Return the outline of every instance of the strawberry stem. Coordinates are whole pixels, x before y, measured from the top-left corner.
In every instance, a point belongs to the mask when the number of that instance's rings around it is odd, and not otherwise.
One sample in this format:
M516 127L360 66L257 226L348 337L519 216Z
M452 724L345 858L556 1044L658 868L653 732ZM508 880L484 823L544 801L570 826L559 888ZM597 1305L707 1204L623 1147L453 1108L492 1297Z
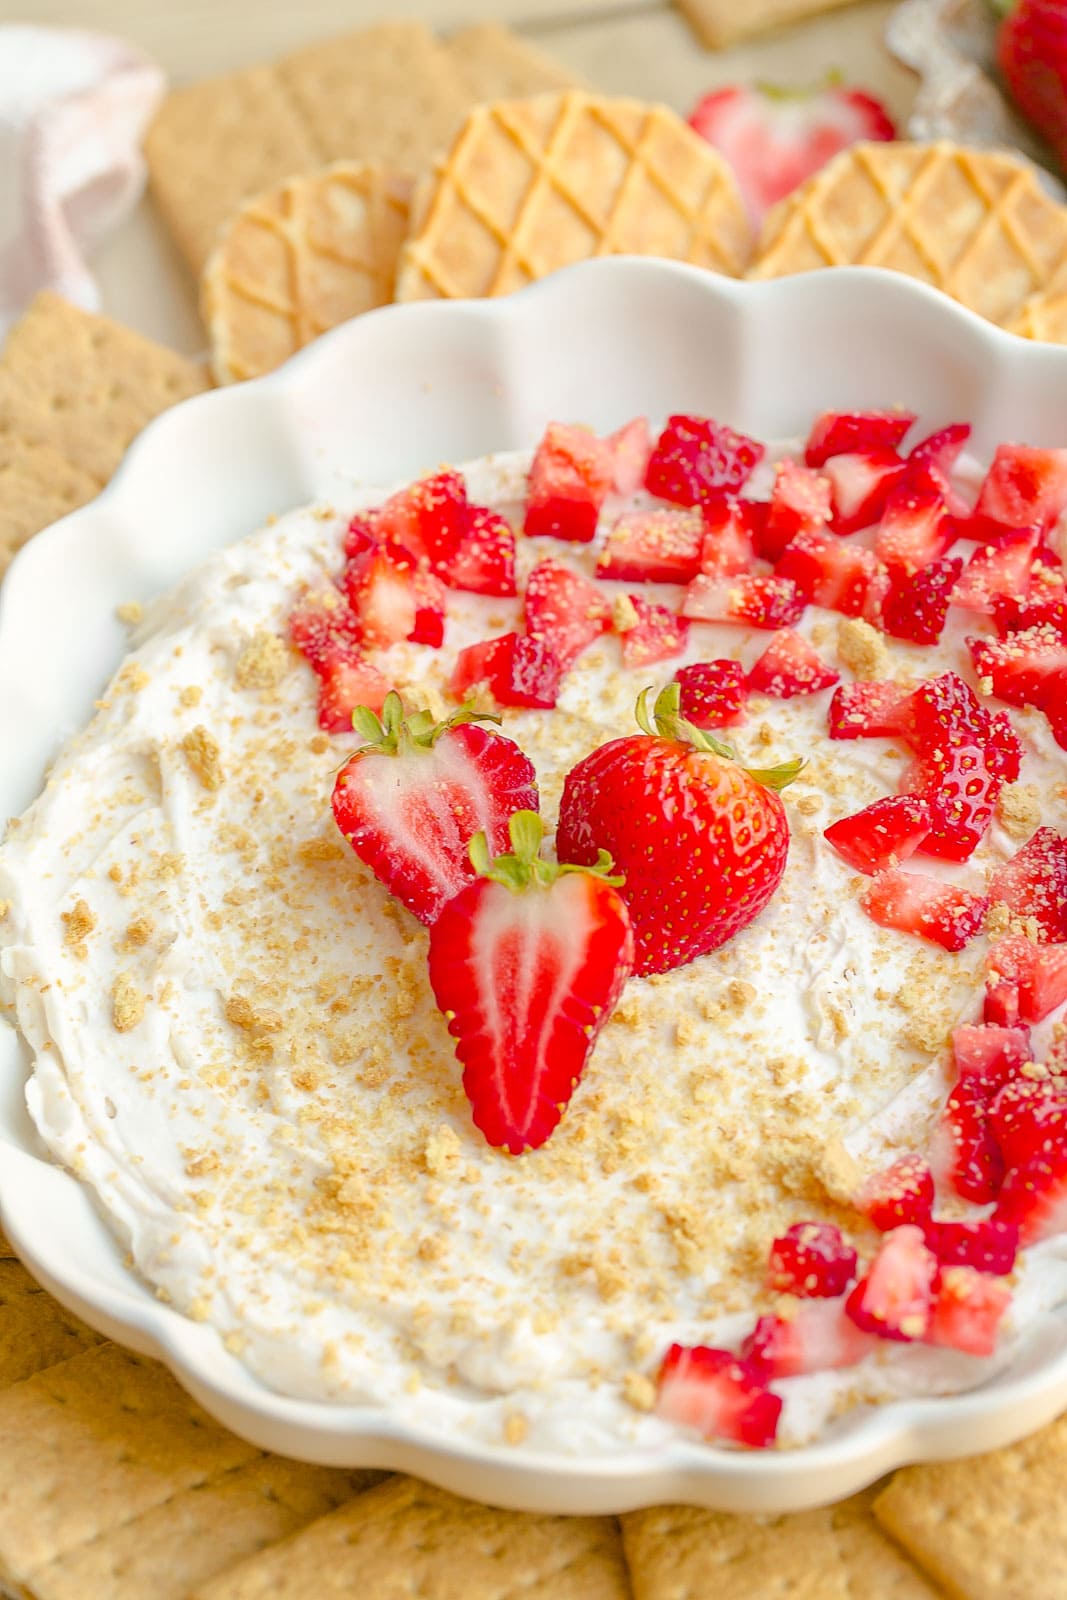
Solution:
M612 875L613 858L606 850L600 850L595 864L589 866L545 860L540 855L545 829L542 818L535 811L521 810L510 816L508 828L512 852L490 857L486 833L480 832L471 837L468 847L469 860L478 875L499 883L516 893L522 893L532 885L548 888L562 875L580 873L601 878L614 888L626 881L622 875Z
M793 781L805 765L803 758L796 758L771 768L763 769L744 767L736 748L716 738L710 731L699 728L680 714L681 685L673 680L661 690L650 713L648 703L653 688L647 687L639 695L635 710L635 716L639 726L647 735L689 744L695 749L738 764L758 783L778 791Z
M383 704L380 716L367 706L359 705L352 712L352 727L365 741L356 754L372 752L393 755L408 753L415 749L431 749L447 730L465 723L480 722L502 723L498 714L478 711L472 701L467 701L450 716L438 722L430 710L425 708L405 717L403 700L396 691L390 691Z

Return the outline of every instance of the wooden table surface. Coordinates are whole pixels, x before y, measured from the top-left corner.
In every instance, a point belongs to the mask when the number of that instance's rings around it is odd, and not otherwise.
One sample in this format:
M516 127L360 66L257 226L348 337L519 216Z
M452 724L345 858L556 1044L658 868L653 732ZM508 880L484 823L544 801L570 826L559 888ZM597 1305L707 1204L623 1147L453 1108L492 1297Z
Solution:
M884 26L895 0L865 0L724 52L706 52L670 0L404 0L396 7L383 0L207 0L31 0L0 0L0 22L26 21L97 29L123 35L152 55L175 85L273 57L288 49L381 20L413 15L445 32L468 23L490 19L508 23L604 91L661 100L685 113L702 93L725 82L756 80L797 87L819 82L831 68L882 97L898 120L907 116L915 79L890 58L883 45ZM105 312L189 354L201 350L205 341L196 310L195 285L164 232L149 201L103 244L94 260Z

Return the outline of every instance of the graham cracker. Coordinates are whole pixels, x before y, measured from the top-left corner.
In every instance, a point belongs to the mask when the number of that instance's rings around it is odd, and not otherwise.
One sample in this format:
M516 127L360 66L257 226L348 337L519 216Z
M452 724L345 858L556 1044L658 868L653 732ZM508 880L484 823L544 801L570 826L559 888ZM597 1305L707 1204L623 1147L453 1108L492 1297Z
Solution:
M0 1262L0 1390L31 1377L36 1372L66 1360L102 1342L101 1338L47 1295L17 1261L3 1258Z
M936 1600L938 1593L905 1555L881 1533L871 1514L871 1491L835 1506L781 1516L745 1516L674 1505L630 1513L622 1518L623 1541L635 1600L765 1600L773 1593L794 1600L853 1600L866 1593L880 1600Z
M1067 1416L1017 1445L985 1455L946 1463L910 1467L898 1472L874 1503L875 1514L881 1523L955 1600L1062 1600L1067 1593L1067 1539L1064 1535L1063 1495L1067 1474Z
M461 1499L408 1477L396 1476L296 1535L195 1591L189 1600L350 1600L355 1594L372 1600L514 1600L631 1600L617 1522L612 1518L537 1516L496 1510Z
M447 40L446 49L450 59L459 72L470 99L475 102L526 97L544 92L582 86L582 80L553 58L499 24L486 22L463 29Z
M412 182L374 163L340 162L288 181L243 206L224 231L206 266L201 284L201 312L211 340L213 374L219 383L229 383L269 372L328 328L391 300L400 248L407 231Z
M945 141L930 143L861 143L842 153L775 208L768 217L750 278L772 278L817 267L855 264L885 267L919 278L996 323L1010 325L1029 297L1043 288L1067 259L1067 208L1049 198L1030 163L999 152L971 149Z
M794 23L848 4L851 0L744 0L743 4L736 0L675 0L678 6L702 42L710 49L720 49L767 31Z
M669 108L634 100L603 98L576 90L474 108L449 153L438 165L436 179L421 189L397 276L396 300L504 295L564 265L590 257L626 253L668 256L736 276L747 262L751 239L745 209L728 164Z

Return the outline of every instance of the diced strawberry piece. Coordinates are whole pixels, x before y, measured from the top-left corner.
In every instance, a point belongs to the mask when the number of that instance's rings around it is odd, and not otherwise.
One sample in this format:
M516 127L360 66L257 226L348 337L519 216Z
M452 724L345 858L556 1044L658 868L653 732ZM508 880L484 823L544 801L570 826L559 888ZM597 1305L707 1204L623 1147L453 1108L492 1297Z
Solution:
M365 513L358 513L353 516L343 537L343 552L347 559L361 554L380 541L381 536L378 528L377 512L369 511Z
M934 1138L932 1161L940 1179L951 1184L957 1193L979 1205L996 1199L1004 1176L1004 1162L989 1125L988 1115L989 1093L981 1077L967 1077L959 1080L949 1094L940 1126Z
M970 437L971 429L970 424L951 424L918 442L911 450L908 457L909 468L920 467L932 475L941 488L950 512L954 516L965 516L970 513L967 504L951 485L951 475L959 456Z
M458 652L449 685L449 693L459 700L464 699L472 689L483 685L492 690L497 674L506 668L511 652L511 634L469 645Z
M783 551L800 532L821 532L826 528L831 512L831 495L829 481L811 469L786 458L778 467L763 537L764 545Z
M839 674L826 664L806 639L789 629L784 629L776 635L754 664L748 675L749 691L779 698L788 698L816 693L833 686L839 681Z
M880 926L913 934L950 951L959 951L980 932L988 907L988 899L926 875L891 869L878 875L864 893L860 903L869 917Z
M656 1413L664 1420L693 1429L706 1439L722 1439L758 1448L770 1446L775 1436L783 1401L765 1386L755 1368L728 1352L699 1346L688 1348L673 1344L668 1350L658 1373Z
M776 566L776 576L791 579L804 600L847 615L876 619L889 586L888 578L873 552L819 532L802 532L789 545Z
M377 536L380 541L391 541L406 548L416 557L427 556L435 567L450 561L456 553L465 533L468 517L468 503L465 483L461 475L453 470L446 470L417 481L386 500L376 514Z
M987 1022L982 1024L963 1024L952 1031L952 1044L955 1068L960 1078L978 1078L993 1084L1000 1084L1015 1076L1032 1058L1029 1030L1021 1026L997 1026Z
M916 419L915 414L906 410L862 413L825 413L818 417L810 433L805 450L805 462L810 467L821 467L828 458L845 454L879 451L895 451Z
M734 725L742 721L748 693L747 677L740 661L724 658L706 662L696 663L680 668L674 676L681 688L680 711L684 718L700 728L714 728Z
M380 710L390 689L388 681L376 667L353 652L348 654L339 653L325 661L318 669L320 679L319 726L328 733L352 733L352 712L357 706L364 705L376 712Z
M1020 1166L1008 1170L994 1214L998 1220L1018 1225L1021 1245L1027 1246L1067 1230L1067 1145L1055 1144Z
M870 1335L861 1331L846 1313L841 1300L809 1300L798 1306L789 1317L763 1315L741 1346L741 1354L768 1382L809 1373L843 1368L855 1365L876 1347Z
M1001 784L986 755L991 732L989 715L967 683L955 673L949 671L923 683L913 694L914 742L919 758L902 779L902 790L924 797L931 809L931 831L921 848L924 854L957 861L967 859L987 831Z
M904 477L906 465L893 450L882 449L863 452L851 452L834 455L821 464L820 470L831 482L832 510L832 526L838 535L843 536L873 525L879 521L893 488Z
M638 416L606 437L604 441L611 455L612 467L612 490L619 495L628 496L640 489L644 483L652 447L651 434L647 417Z
M562 673L559 662L551 650L542 640L515 633L510 633L492 640L479 642L459 652L450 683L450 692L458 698L464 697L471 688L480 684L486 685L498 704L548 709L555 705Z
M1041 449L1012 444L999 445L978 497L976 513L1008 528L1049 530L1067 506L1067 449Z
M1001 783L1013 783L1019 778L1023 753L1022 745L1009 714L1002 709L990 715L986 747L986 761L989 768Z
M980 1272L1001 1276L1010 1272L1015 1264L1019 1239L1018 1226L989 1218L965 1221L934 1221L928 1224L926 1231L927 1243L936 1255L941 1266L969 1266Z
M682 609L682 615L696 620L741 623L773 632L791 626L801 617L805 602L793 582L785 577L742 574L727 578L718 578L699 573L688 585Z
M985 1023L1006 1028L1012 1028L1020 1024L1020 1000L1018 984L1006 979L998 979L992 982L988 980L983 1004L983 1019Z
M930 830L930 811L925 801L909 795L879 799L859 812L840 820L824 830L824 837L843 859L860 872L873 875L908 859L921 845Z
M1067 640L1067 601L1062 590L1043 587L1042 592L1026 595L1000 594L992 597L993 614L998 634L1001 638L1036 627L1047 626L1062 640Z
M1026 1023L1038 1023L1067 1000L1067 943L1036 945L1019 934L1006 934L991 947L987 957L987 969L993 984L1005 980L1017 986L1020 1020Z
M359 632L357 621L351 609L338 591L331 585L319 593L309 593L302 598L291 612L288 621L290 639L316 672L340 655L355 655Z
M672 658L685 650L690 623L664 606L648 602L636 594L627 598L637 619L632 627L623 627L617 620L616 625L620 635L624 666L635 669Z
M719 491L738 492L766 453L762 444L710 419L691 415L675 415L670 417L653 450L646 473L645 485L653 495L680 505L698 505Z
M600 509L614 479L614 457L608 445L585 428L550 422L531 464L524 526L528 537L547 536L588 543L595 535Z
M360 642L367 648L384 647L410 638L416 626L415 557L402 546L388 543L377 545L348 561L342 573L341 584L356 620Z
M875 543L875 552L896 581L908 578L942 558L955 538L955 529L948 515L943 495L934 484L908 474L893 490L882 514Z
M526 633L533 638L540 639L555 656L562 670L568 670L588 646L611 626L611 605L604 591L582 574L550 557L533 567L528 579L524 599Z
M806 1221L789 1226L785 1234L773 1240L769 1254L767 1284L770 1289L807 1298L835 1297L842 1294L855 1275L857 1257L855 1249L845 1241L839 1228L829 1223Z
M1051 1078L1021 1078L1004 1083L991 1103L988 1115L989 1125L1009 1168L1021 1166L1053 1145L1067 1146L1067 1089Z
M444 640L447 597L443 584L433 573L420 567L416 569L413 578L413 591L415 603L415 621L409 638L413 642L439 649Z
M906 578L893 582L882 609L881 626L889 635L923 646L933 645L939 641L945 625L952 592L963 569L962 557L952 557L937 561Z
M923 1340L927 1335L932 1317L935 1284L938 1272L938 1261L926 1245L921 1227L907 1223L884 1235L879 1249L865 1277L861 1278L846 1302L846 1313L861 1330L886 1339L901 1341Z
M836 690L829 707L829 737L838 740L865 737L892 737L910 739L913 733L912 691L887 680L843 684Z
M704 533L700 556L700 571L713 576L730 576L750 571L756 558L754 523L750 508L757 503L741 501L735 497L722 496L708 501L703 509Z
M454 555L445 563L439 564L437 570L442 579L452 588L491 596L508 597L516 594L515 557L515 537L512 529L505 519L488 508L471 505L461 541Z
M1053 942L1067 942L1067 839L1050 827L1039 828L1011 860L998 867L990 877L989 893L991 902L1005 904L1014 915L1036 920L1043 937Z
M1012 1299L1010 1290L993 1278L968 1266L945 1267L940 1273L930 1326L926 1336L927 1343L953 1348L976 1356L991 1356L996 1348L998 1327Z
M686 583L700 571L705 531L704 521L699 511L658 509L624 514L609 530L606 543L598 561L597 572L599 577L642 581Z
M880 1232L888 1232L903 1224L912 1223L924 1228L931 1218L934 1201L934 1179L929 1167L916 1155L910 1154L900 1158L865 1182L855 1199L856 1206Z
M1025 596L1031 585L1034 561L1039 536L1036 530L1014 532L998 545L984 544L974 551L953 590L951 603L963 609L989 616L994 615L995 597L1003 595Z

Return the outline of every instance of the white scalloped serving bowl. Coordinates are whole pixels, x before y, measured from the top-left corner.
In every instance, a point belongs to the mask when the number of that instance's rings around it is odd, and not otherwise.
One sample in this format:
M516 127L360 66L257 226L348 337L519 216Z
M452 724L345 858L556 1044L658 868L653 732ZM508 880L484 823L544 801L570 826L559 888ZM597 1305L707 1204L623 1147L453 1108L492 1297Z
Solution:
M580 419L607 431L636 413L704 412L765 438L803 434L818 411L900 403L930 427L967 417L980 454L1006 438L1062 444L1067 351L1014 339L910 279L869 269L847 269L758 284L740 283L658 260L616 259L575 267L506 300L397 306L362 317L325 337L274 376L189 400L151 425L103 495L34 540L16 559L0 596L0 815L16 815L32 800L60 740L80 726L125 648L114 608L167 587L211 550L255 530L271 514L353 486L401 479L444 462L530 445L550 418ZM611 1513L668 1500L771 1513L840 1499L901 1463L987 1450L1033 1431L1067 1405L1067 1318L1045 1317L1008 1369L978 1390L945 1399L906 1400L846 1415L817 1443L793 1451L749 1454L680 1441L653 1455L632 1450L591 1461L445 1437L367 1408L311 1404L271 1393L226 1352L215 1332L168 1309L133 1275L85 1189L48 1159L24 1109L27 1056L11 1027L0 1022L0 1213L6 1231L33 1273L54 1295L101 1331L165 1362L208 1411L259 1446L316 1462L408 1470L467 1496L528 1510Z

